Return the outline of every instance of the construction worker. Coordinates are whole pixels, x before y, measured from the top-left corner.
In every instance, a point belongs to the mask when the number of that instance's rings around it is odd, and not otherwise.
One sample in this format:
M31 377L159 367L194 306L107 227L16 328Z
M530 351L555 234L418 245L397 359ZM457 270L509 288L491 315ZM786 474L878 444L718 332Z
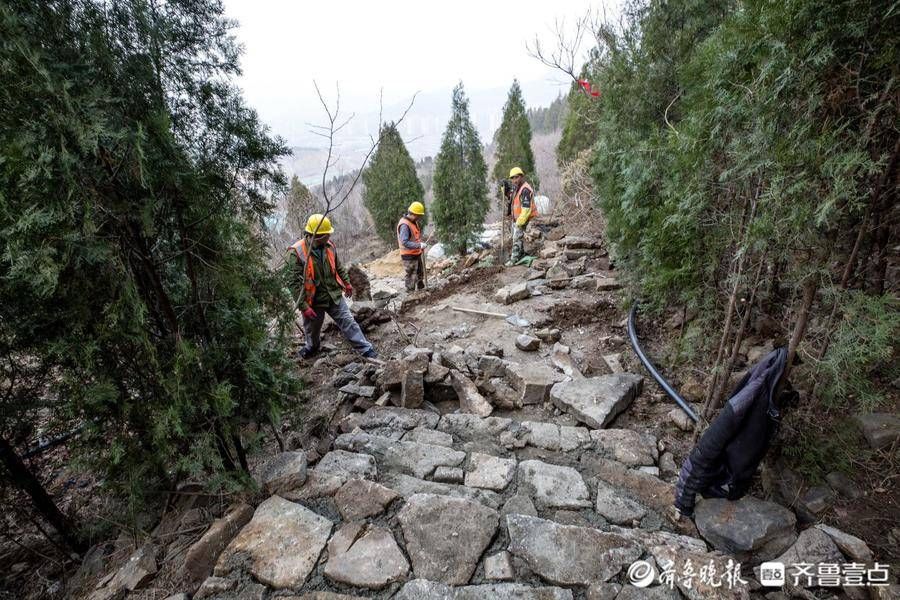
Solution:
M512 230L512 250L510 259L505 266L512 266L524 256L524 236L529 221L538 215L534 199L534 191L531 185L525 181L525 175L522 169L517 166L510 170L509 177L512 183L512 214L515 221Z
M350 312L349 308L342 295L351 299L353 292L348 273L336 256L336 248L329 238L334 231L329 218L321 214L312 214L306 223L305 236L290 246L289 250L296 260L293 270L293 279L299 295L298 303L302 313L305 338L305 345L299 354L301 359L307 358L318 352L320 345L320 336L325 314L329 314L343 334L357 351L367 358L377 358L377 354Z
M397 236L398 244L405 271L405 288L409 292L424 288L424 253L427 247L421 240L421 230L418 221L425 213L425 207L421 202L415 201L410 204L406 213L399 221L397 227Z

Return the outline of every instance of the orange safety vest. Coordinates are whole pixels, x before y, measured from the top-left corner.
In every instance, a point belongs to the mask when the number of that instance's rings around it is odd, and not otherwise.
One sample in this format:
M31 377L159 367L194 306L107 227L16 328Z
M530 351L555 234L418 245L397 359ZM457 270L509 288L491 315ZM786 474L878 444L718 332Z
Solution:
M535 199L534 191L530 184L526 182L524 182L516 192L512 204L512 209L514 218L518 219L519 216L522 210L520 195L523 189L528 188L531 192L532 197L531 214L531 218L537 217L538 215L537 207Z
M421 235L421 231L415 222L403 216L398 223L397 228L397 238L401 256L417 256L422 254L422 248L410 249L405 247L400 238L400 229L401 225L406 224L410 229L412 240L417 243L420 243Z
M312 306L316 291L314 260L310 259L310 254L305 239L300 239L289 247L296 255L299 262L305 262L304 287L307 305ZM329 241L325 248L325 252L326 258L337 281L343 290L347 287L336 269L335 247L333 243Z

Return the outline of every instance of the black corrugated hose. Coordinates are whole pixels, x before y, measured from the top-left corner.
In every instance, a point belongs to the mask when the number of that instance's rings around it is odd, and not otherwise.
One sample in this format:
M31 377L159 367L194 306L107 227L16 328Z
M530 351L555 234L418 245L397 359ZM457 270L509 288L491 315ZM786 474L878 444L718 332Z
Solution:
M632 348L646 369L671 399L697 424L699 418L690 406L666 380L661 375L645 355L640 346L637 338L635 326L635 316L638 305L636 301L629 312L627 327L628 334Z

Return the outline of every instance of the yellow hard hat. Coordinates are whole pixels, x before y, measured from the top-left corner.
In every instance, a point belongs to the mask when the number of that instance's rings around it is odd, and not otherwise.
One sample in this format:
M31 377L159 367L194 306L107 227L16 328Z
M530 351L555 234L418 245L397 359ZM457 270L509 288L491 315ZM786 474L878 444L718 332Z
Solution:
M310 234L321 235L330 234L334 232L332 225L329 218L321 214L313 214L308 219L306 224L305 231Z
M417 215L425 215L425 207L421 202L415 201L410 204L408 211L409 213Z
M518 167L514 167L510 170L509 174L509 178L511 178L520 175L524 176L524 173L522 169Z

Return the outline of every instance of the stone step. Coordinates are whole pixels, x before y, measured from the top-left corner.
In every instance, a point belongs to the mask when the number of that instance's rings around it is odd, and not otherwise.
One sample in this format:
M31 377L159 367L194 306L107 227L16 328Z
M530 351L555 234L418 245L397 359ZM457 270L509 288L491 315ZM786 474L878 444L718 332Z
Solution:
M400 473L390 472L383 475L380 481L381 484L393 490L405 498L422 493L442 495L475 501L491 508L498 509L503 503L501 496L493 491L459 485L425 480Z
M454 587L423 579L417 579L408 582L393 596L393 600L549 600L573 600L574 596L571 590L558 587L532 586L516 583L489 584Z
M394 470L421 478L431 475L438 466L456 467L462 464L466 457L465 453L443 446L407 441L399 441L386 437L369 434L361 431L341 435L333 442L336 449L372 455L383 469Z

